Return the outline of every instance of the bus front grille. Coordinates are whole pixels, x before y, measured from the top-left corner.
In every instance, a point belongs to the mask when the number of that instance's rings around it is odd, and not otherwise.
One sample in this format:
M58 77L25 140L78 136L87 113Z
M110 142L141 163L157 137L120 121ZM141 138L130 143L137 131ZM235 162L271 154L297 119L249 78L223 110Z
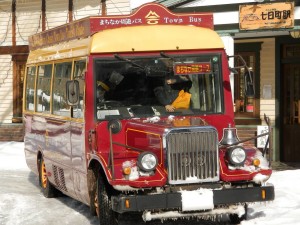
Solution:
M168 170L168 178L170 184L195 183L219 181L218 148L218 138L216 129L212 127L206 127L199 129L185 129L171 130L166 137L167 144Z

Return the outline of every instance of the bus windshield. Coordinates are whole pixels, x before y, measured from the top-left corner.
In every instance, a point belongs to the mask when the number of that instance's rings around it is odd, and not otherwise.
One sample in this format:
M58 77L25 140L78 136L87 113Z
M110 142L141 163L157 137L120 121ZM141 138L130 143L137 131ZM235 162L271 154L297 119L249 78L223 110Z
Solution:
M189 104L176 107L172 114L189 115L194 114L214 114L223 112L222 89L222 81L221 54L182 55L178 56L161 53L158 57L124 57L116 54L113 58L95 58L94 62L95 92L95 99L97 112L97 119L103 120L112 117L130 118L135 117L161 116L171 114L166 109L166 105L172 105L177 97L183 93L188 93L188 97Z

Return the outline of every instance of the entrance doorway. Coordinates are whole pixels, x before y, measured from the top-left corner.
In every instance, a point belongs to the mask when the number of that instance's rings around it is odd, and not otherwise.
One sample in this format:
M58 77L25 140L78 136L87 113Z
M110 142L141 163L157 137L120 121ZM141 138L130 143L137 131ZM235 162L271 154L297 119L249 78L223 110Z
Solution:
M293 60L289 61L292 63L287 62L290 60L288 60L283 64L283 68L281 76L282 92L281 96L282 102L281 101L282 111L281 109L282 115L280 119L281 121L281 141L282 145L281 150L282 161L287 162L300 162L300 152L299 148L300 144L300 64L292 62ZM285 46L285 50L286 56L289 56L289 46ZM298 53L300 57L300 45L298 45ZM292 49L295 51L295 48Z

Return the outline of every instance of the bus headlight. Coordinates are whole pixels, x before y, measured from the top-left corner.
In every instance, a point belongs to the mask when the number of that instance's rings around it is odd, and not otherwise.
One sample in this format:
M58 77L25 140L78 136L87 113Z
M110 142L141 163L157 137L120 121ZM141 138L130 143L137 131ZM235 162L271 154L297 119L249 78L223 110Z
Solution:
M229 163L235 166L243 166L246 159L246 153L244 148L240 146L235 146L231 148L227 151L227 156Z
M158 161L157 156L150 152L142 152L138 157L138 159L137 164L140 169L146 172L148 172L153 171L156 167L158 163Z

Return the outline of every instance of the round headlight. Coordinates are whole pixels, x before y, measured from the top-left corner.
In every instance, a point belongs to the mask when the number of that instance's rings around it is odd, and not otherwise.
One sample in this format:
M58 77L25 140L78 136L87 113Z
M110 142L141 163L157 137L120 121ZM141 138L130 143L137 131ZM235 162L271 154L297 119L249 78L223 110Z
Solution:
M157 156L150 152L144 152L139 155L137 163L139 168L142 170L147 172L152 171L156 168L158 161Z
M243 166L246 159L246 154L245 149L239 146L235 146L235 147L230 148L227 153L228 159L231 164L237 166Z

